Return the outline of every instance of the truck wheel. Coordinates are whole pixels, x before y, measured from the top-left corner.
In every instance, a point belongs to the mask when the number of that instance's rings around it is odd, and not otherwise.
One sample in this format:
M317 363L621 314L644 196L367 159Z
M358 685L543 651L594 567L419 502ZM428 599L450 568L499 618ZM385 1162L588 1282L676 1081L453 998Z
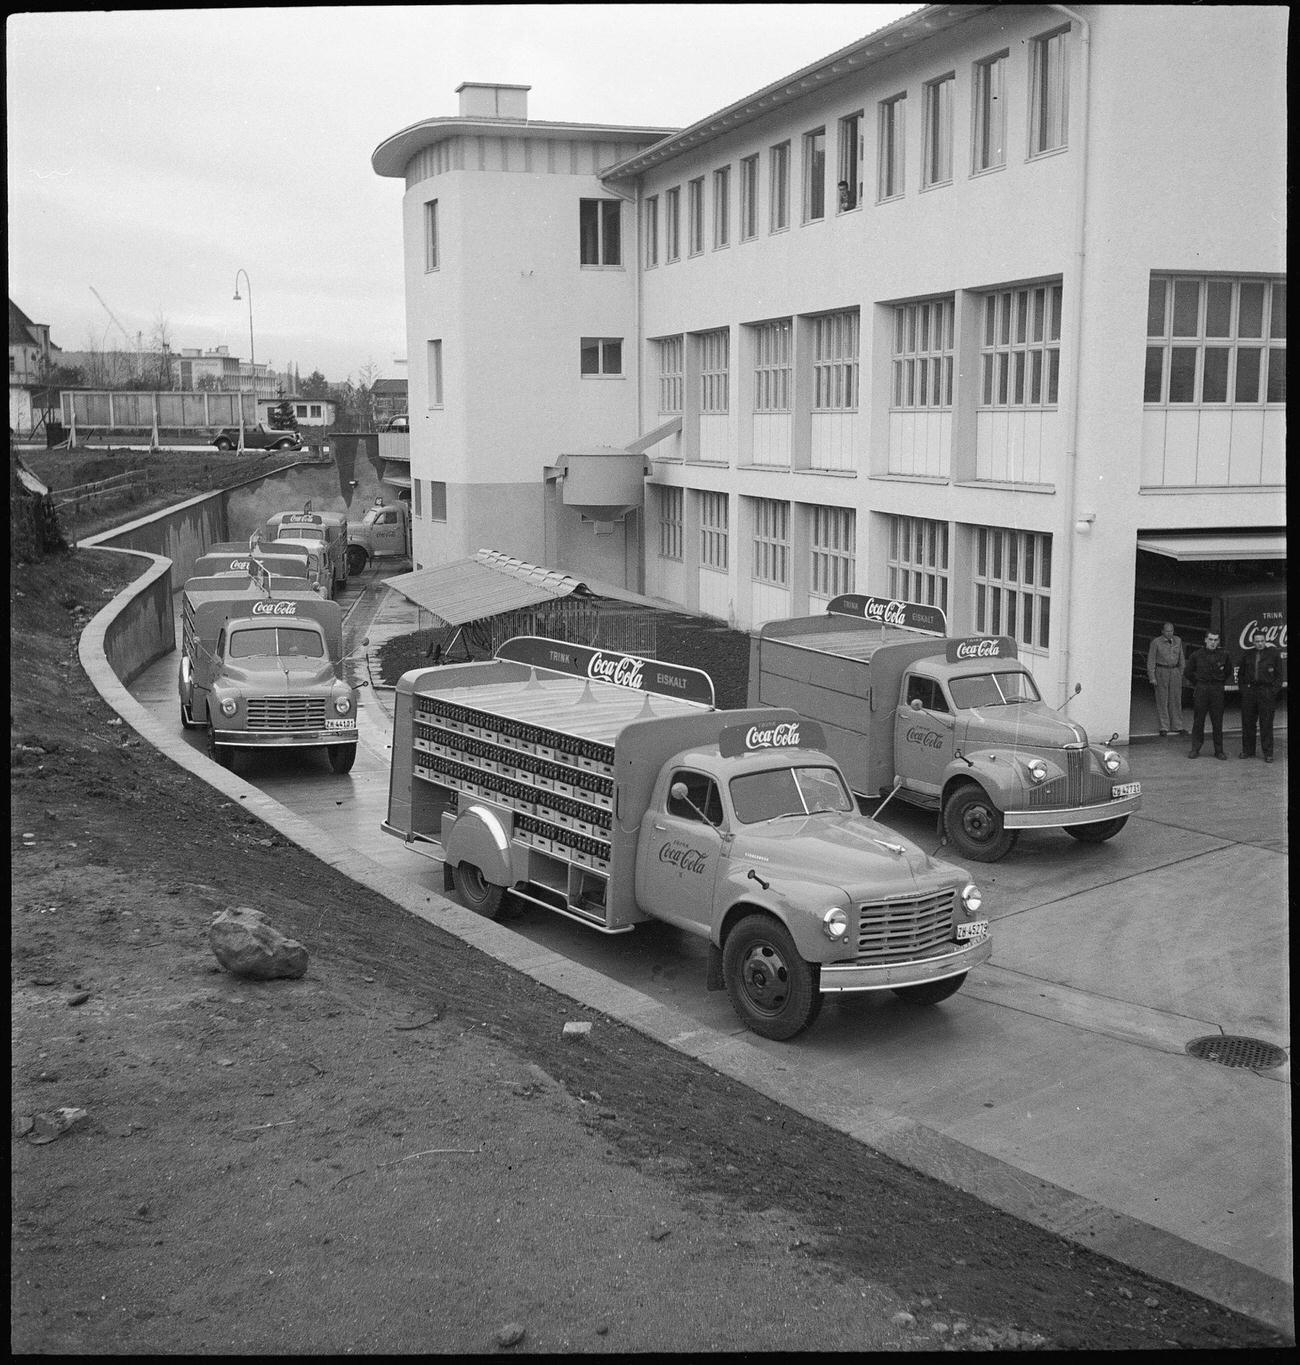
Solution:
M479 867L467 862L461 862L454 867L452 873L454 888L469 909L489 919L495 920L499 917L506 889L487 881Z
M776 919L764 914L752 914L741 920L729 934L723 952L723 976L735 1011L748 1028L763 1037L783 1041L793 1038L813 1022L822 1007L816 968L801 958L789 933Z
M1067 834L1082 842L1089 843L1102 843L1119 833L1128 822L1128 815L1105 821L1064 827Z
M356 756L357 746L355 742L350 744L328 746L327 751L331 768L334 773L340 775L347 774L352 769Z
M980 786L968 784L955 789L945 803L943 812L945 829L949 840L962 856L978 861L994 862L1005 856L1017 843L1018 831L1005 829L1002 814Z
M349 575L360 575L366 567L367 561L367 554L358 547L349 547L347 553L347 565Z
M966 978L966 972L956 976L937 981L905 987L894 988L893 994L910 1005L927 1006L937 1004L953 995L960 989Z
M225 769L233 771L235 764L235 750L229 746L218 745L215 740L214 728L210 725L208 729L208 756Z

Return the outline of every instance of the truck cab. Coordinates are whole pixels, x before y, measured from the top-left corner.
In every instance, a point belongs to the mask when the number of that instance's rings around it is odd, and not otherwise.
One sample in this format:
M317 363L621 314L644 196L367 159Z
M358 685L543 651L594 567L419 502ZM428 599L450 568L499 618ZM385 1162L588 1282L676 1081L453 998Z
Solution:
M402 501L390 502L377 498L372 506L367 509L359 524L349 523L347 554L349 574L360 574L373 561L379 559L409 559L412 551L410 509L408 504Z
M332 598L347 583L348 567L346 549L348 537L348 521L342 513L314 511L309 500L301 511L287 511L274 514L266 523L265 538L267 542L288 541L306 546L319 556L319 564L315 571L316 580L324 586L324 595Z

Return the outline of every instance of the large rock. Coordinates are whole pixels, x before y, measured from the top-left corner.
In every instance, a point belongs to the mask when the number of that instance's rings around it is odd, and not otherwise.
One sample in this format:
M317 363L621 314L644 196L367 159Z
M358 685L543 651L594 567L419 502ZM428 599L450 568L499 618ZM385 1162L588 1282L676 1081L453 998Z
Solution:
M300 978L305 974L308 963L308 951L298 942L287 938L267 922L263 913L251 907L231 907L217 915L210 926L209 943L217 959L226 970L237 976L257 980L269 980L279 978Z

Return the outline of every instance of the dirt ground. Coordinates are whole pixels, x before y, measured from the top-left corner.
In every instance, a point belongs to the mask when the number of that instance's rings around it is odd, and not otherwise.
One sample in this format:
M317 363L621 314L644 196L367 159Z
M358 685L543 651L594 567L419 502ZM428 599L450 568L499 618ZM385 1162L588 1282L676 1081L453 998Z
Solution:
M79 631L130 574L115 556L82 551L11 569L12 1145L11 1350L34 1353L540 1352L1242 1348L1282 1345L1270 1330L1031 1227L898 1165L503 967L344 878L148 747L101 702L76 662ZM305 978L258 985L225 974L206 945L211 917L231 905L254 905L311 953ZM565 1022L591 1022L586 1041L564 1042ZM60 1133L58 1110L84 1111Z

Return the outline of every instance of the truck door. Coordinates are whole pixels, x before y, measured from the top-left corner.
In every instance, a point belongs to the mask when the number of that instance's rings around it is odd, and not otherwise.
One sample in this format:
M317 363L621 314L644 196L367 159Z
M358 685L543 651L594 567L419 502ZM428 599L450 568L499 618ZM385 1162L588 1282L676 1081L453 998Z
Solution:
M375 556L399 556L405 554L405 548L399 512L392 508L379 510L375 515L372 527L373 534L372 551Z
M937 680L909 673L904 677L895 724L895 765L910 790L936 795L941 793L943 772L953 755L955 720L941 686Z
M637 858L637 900L641 909L658 918L693 930L708 932L712 919L714 892L722 850L723 805L716 781L706 774L683 768L672 771L666 790L666 804L654 803L642 819ZM686 787L686 796L673 797L672 790L680 783Z

